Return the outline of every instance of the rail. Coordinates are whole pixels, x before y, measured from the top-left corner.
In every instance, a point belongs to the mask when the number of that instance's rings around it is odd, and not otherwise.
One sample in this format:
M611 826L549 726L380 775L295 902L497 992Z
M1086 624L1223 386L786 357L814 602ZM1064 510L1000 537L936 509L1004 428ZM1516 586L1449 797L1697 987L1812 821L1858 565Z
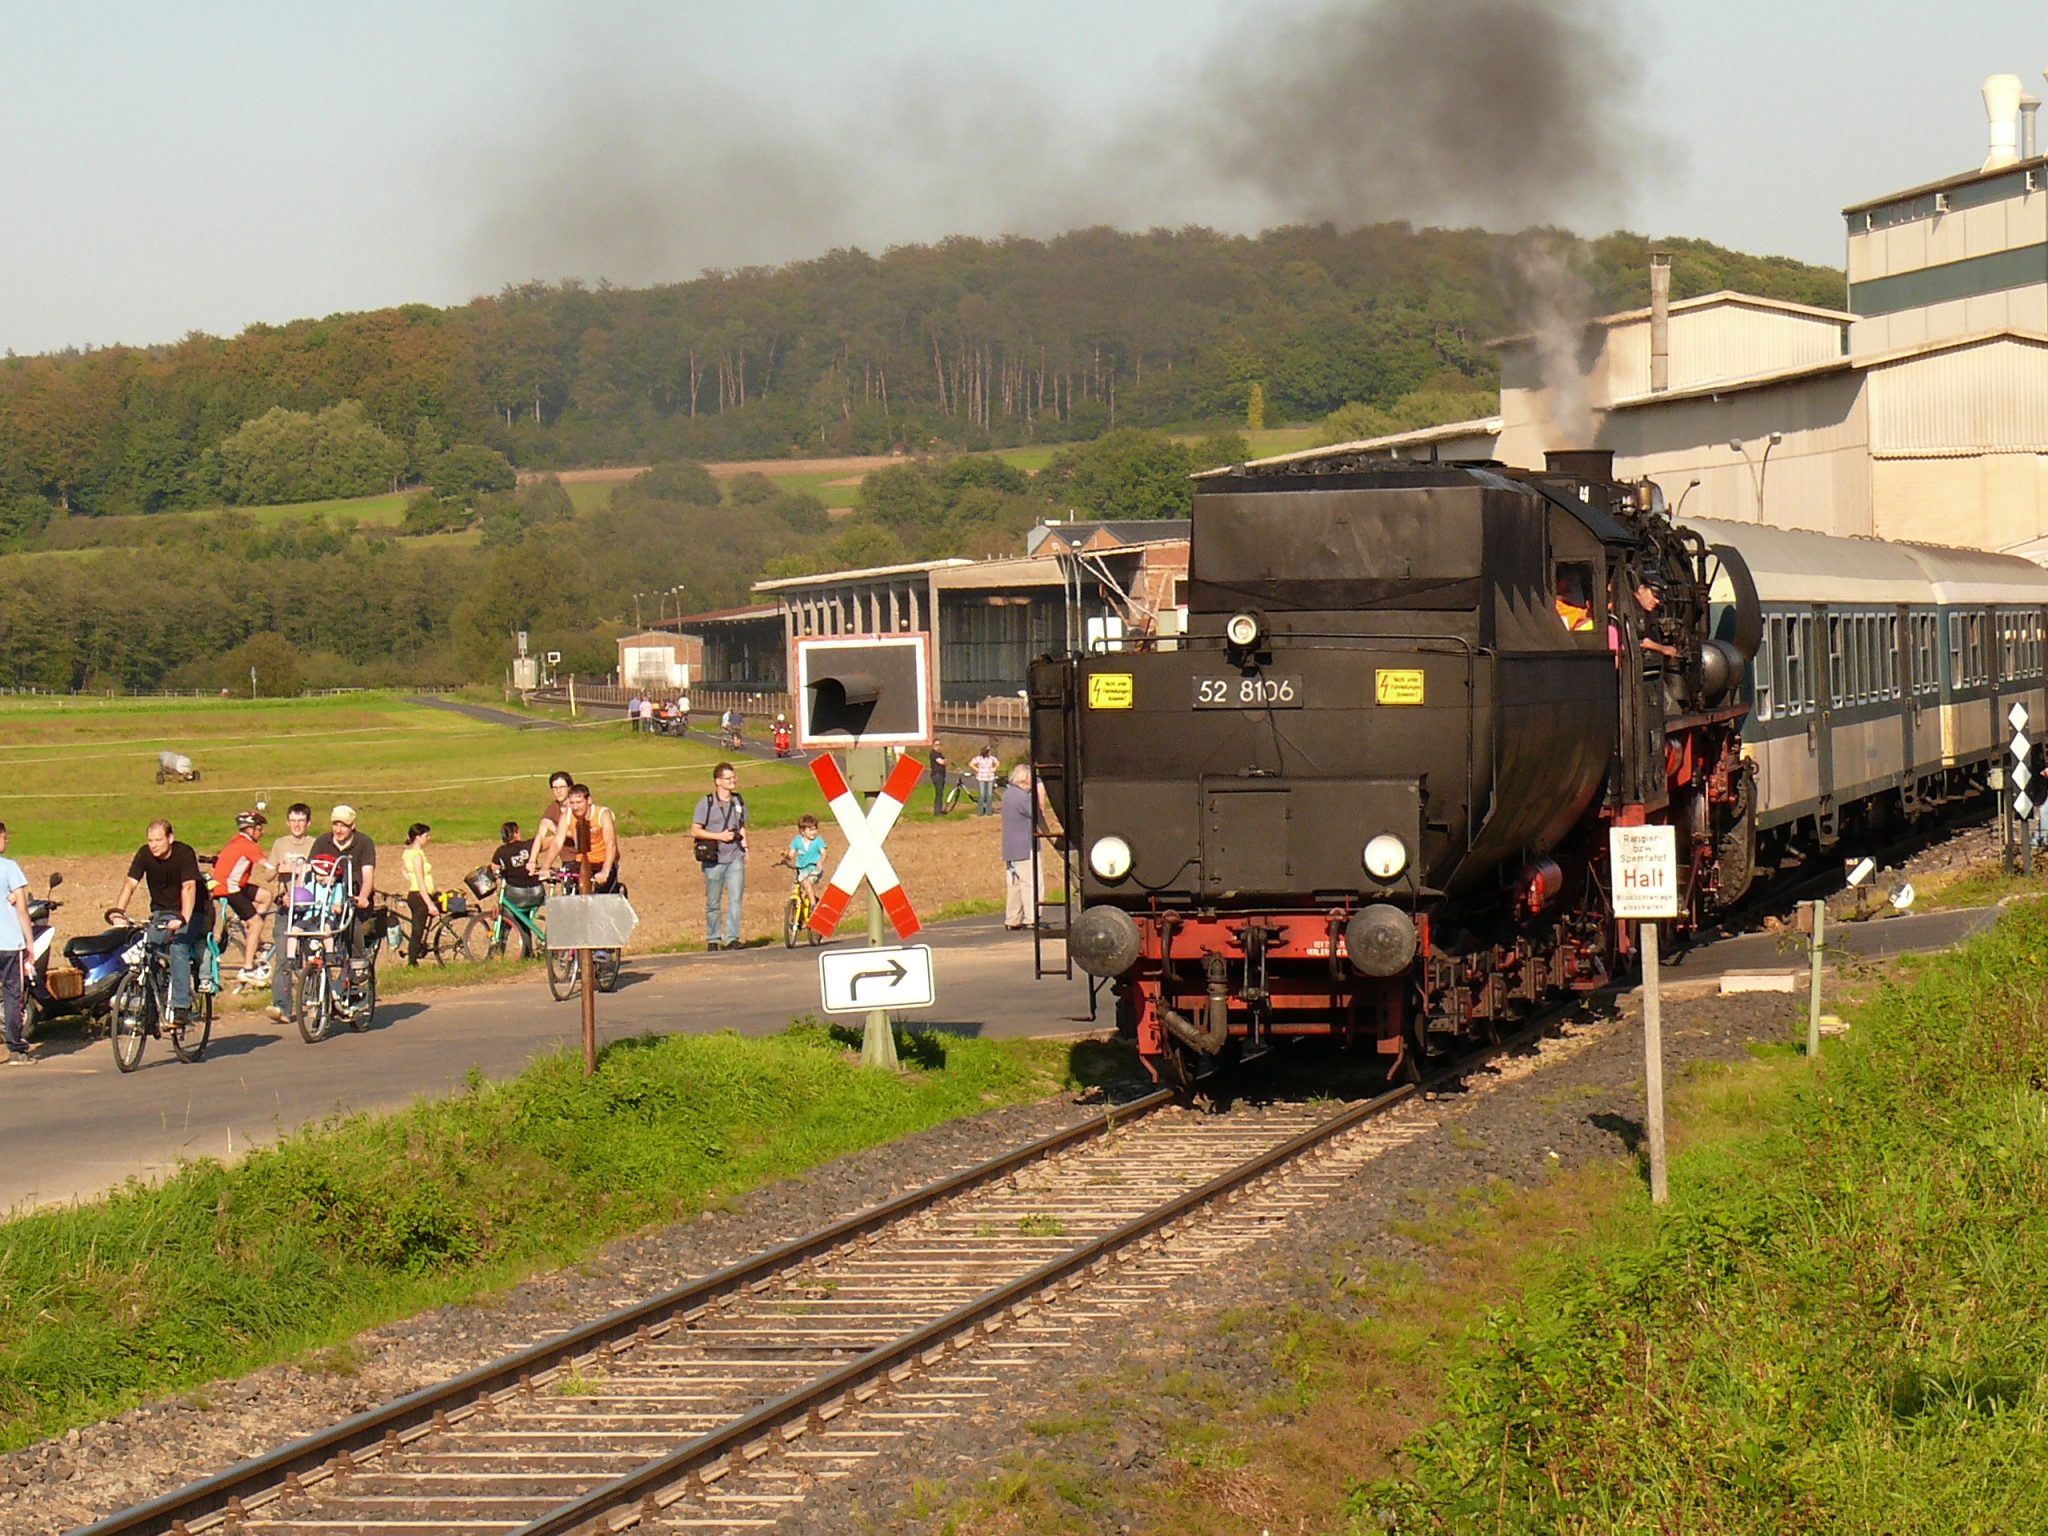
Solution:
M430 1428L452 1410L495 1397L594 1350L632 1338L655 1325L761 1283L769 1277L1085 1141L1105 1135L1177 1100L1178 1090L1160 1090L892 1200L857 1213L746 1260L436 1385L413 1393L181 1489L76 1529L70 1536L177 1536L197 1523L220 1515L238 1516L246 1502L260 1494L296 1486L301 1478L325 1469L349 1467L356 1452L395 1448L406 1434Z

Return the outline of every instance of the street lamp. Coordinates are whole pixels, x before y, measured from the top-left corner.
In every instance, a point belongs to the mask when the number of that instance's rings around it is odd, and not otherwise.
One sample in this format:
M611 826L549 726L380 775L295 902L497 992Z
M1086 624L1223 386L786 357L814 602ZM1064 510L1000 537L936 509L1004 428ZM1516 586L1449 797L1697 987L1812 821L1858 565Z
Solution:
M1762 524L1763 496L1770 452L1783 440L1783 431L1772 431L1767 438L1760 463L1752 461L1741 439L1730 439L1728 447L1742 456L1745 462L1751 468L1755 498L1755 515L1757 523Z
M1701 483L1700 479L1696 477L1691 480L1681 493L1676 505L1672 510L1671 516L1675 519L1681 514L1684 503L1694 489L1698 488Z
M634 628L636 632L640 630L641 626L640 600L645 594L637 591L633 596L634 608Z

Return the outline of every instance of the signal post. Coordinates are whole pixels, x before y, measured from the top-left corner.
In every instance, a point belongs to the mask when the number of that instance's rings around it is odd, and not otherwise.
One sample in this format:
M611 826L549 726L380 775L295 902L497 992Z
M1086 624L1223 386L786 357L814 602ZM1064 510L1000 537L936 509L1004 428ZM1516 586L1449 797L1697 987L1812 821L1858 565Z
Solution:
M932 1006L935 996L930 948L923 945L885 946L884 916L904 941L914 937L922 926L882 845L922 775L921 765L895 750L931 741L930 637L922 633L797 638L794 658L799 746L821 750L810 765L847 845L809 924L822 937L830 937L854 896L864 884L870 892L867 950L820 953L821 1002L826 1011L864 1013L863 1064L896 1070L898 1065L889 1010ZM833 748L846 751L844 771L832 754ZM873 797L864 809L858 796Z
M1646 1137L1653 1204L1668 1201L1662 1067L1659 920L1679 916L1675 828L1669 825L1610 827L1609 860L1613 914L1616 919L1637 919L1644 975L1644 1040L1646 1075Z

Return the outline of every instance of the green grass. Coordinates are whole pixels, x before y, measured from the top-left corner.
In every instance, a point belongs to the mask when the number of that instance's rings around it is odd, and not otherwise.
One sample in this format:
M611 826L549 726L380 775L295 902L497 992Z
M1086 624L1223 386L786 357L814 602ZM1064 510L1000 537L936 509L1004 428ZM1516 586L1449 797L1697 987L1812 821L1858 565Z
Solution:
M535 1271L577 1261L611 1237L713 1208L758 1185L962 1115L1045 1095L1065 1080L1064 1046L908 1035L900 1048L917 1069L899 1075L863 1070L843 1037L808 1020L770 1039L674 1035L609 1045L592 1079L569 1054L546 1057L506 1084L473 1079L459 1096L388 1116L359 1116L292 1136L233 1165L191 1163L158 1189L135 1186L94 1204L39 1213L0 1224L0 1451L175 1391L344 1342L360 1329L438 1305L475 1298Z
M1817 1072L1786 1055L1726 1082L1707 1106L1708 1124L1672 1162L1670 1205L1653 1210L1635 1188L1599 1220L1572 1263L1484 1321L1449 1385L1450 1414L1410 1447L1408 1475L1357 1491L1353 1531L1380 1531L1386 1509L1407 1529L1666 1531L1842 1530L1933 1533L2048 1530L2048 1108L2048 904L2033 902L1858 1010L1848 1041L1829 1046Z
M546 776L560 765L592 784L629 836L684 831L718 754L713 745L628 733L620 721L567 730L519 730L413 704L398 696L368 693L331 698L265 701L44 698L0 700L0 775L6 778L11 857L44 862L68 856L131 852L149 819L166 815L195 847L210 853L232 833L234 812L267 798L275 833L287 804L303 798L323 817L337 800L354 804L366 832L396 849L408 824L426 820L441 842L494 840L501 820L514 818L530 829L547 797ZM816 785L801 766L747 763L741 788L758 823L776 824L818 807ZM156 755L162 747L186 753L203 775L198 783L155 784Z

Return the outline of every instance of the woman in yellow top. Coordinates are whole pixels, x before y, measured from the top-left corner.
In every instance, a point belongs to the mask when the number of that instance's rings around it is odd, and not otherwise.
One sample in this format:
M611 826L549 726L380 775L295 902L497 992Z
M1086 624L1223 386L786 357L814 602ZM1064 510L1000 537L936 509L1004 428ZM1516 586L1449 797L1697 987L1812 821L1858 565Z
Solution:
M409 828L402 856L402 864L407 883L407 900L412 922L406 959L408 965L416 966L426 947L426 935L432 918L434 902L438 893L427 851L431 830L429 824L415 823Z

